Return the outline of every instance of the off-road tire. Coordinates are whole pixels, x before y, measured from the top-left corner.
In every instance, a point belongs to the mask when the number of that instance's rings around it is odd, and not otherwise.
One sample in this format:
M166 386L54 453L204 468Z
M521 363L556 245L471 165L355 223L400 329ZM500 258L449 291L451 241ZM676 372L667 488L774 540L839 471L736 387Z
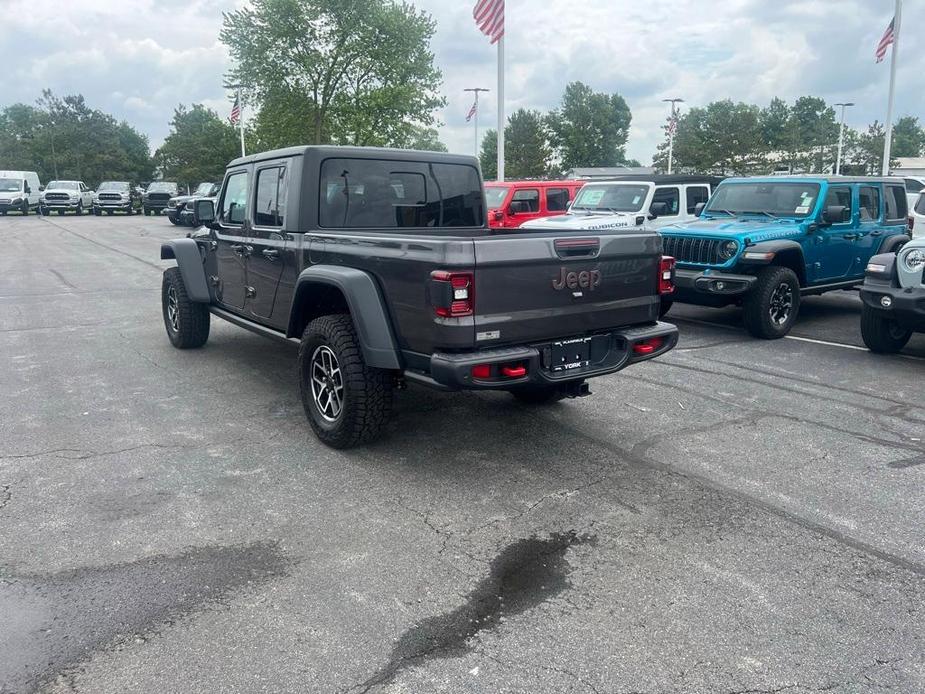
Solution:
M552 386L527 386L521 388L511 389L510 392L516 400L523 404L530 405L550 405L560 401L565 397L560 388Z
M162 285L162 310L166 331L172 345L179 349L192 349L202 347L208 339L210 330L210 315L206 304L191 301L187 293L179 267L172 267L164 271ZM171 292L175 294L177 323L175 327L169 314L170 308Z
M757 282L745 297L743 304L744 308L743 316L746 329L754 336L763 339L778 339L787 335L797 319L800 303L800 285L797 275L788 267L772 266L764 268L759 272ZM783 291L783 287L788 287L791 305L786 320L781 323L776 322L771 318L772 304L777 291Z
M864 304L862 308L861 321L861 332L864 343L872 352L886 354L897 353L905 347L912 335L912 331L904 329L885 313L872 308Z
M172 225L180 225L180 223L176 217L174 216L168 215L168 218Z
M672 298L663 296L661 300L659 312L659 318L662 318L669 312L673 305L674 301Z
M346 314L334 314L316 318L306 328L302 337L299 352L299 368L300 392L306 416L314 432L321 441L332 448L344 449L370 442L379 437L392 412L394 377L389 371L367 366L363 358L362 351L351 317ZM339 412L330 419L323 414L312 391L312 363L322 347L327 347L333 353L340 371L340 379L343 389L342 403Z

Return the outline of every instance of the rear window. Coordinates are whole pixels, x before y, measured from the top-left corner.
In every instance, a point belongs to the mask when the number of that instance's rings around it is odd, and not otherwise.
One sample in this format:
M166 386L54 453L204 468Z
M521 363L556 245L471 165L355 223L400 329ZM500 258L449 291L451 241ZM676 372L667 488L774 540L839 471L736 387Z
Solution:
M886 203L886 216L888 221L901 222L905 223L908 215L908 203L904 187L896 185L886 187L885 201Z
M421 228L482 227L485 217L482 189L477 169L469 165L384 160L347 159L327 159L322 163L319 208L319 225L324 228Z
M862 186L859 190L860 216L861 221L875 221L880 219L880 192L878 188L871 186Z
M563 211L567 210L570 197L570 191L566 188L549 188L546 190L547 204L547 210L551 212Z

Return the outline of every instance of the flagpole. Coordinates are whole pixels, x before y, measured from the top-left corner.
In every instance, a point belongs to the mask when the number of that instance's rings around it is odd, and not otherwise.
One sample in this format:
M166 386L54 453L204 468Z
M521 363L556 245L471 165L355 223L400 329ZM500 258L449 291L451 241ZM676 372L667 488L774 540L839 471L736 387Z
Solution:
M895 11L894 20L890 78L884 149L882 167L882 176L888 176L890 167L893 122L893 114L898 52L901 23L902 0L895 0Z
M504 43L505 39L503 34L498 41L498 117L497 140L497 179L500 183L504 181L504 146L505 142L504 133L505 118L504 81Z
M241 155L242 157L246 156L245 152L244 129L244 109L243 102L241 99L241 89L238 85L237 92L237 98L239 109L239 125L240 135Z

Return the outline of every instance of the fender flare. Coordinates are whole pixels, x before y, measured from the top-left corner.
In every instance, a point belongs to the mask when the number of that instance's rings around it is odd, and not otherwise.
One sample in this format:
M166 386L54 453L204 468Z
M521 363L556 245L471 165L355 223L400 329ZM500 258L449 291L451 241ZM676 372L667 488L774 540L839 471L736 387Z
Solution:
M174 259L177 263L188 295L193 302L202 303L211 303L211 299L202 256L196 241L188 238L172 239L162 244L160 256L162 260Z
M910 236L903 234L895 234L884 239L877 254L894 253L898 252L899 248L907 243L911 240Z
M776 257L782 253L795 254L800 258L798 275L802 282L805 277L805 258L802 245L797 241L786 239L778 239L754 243L745 247L744 252L774 253L774 257L767 259L746 259L743 255L738 262L748 266L763 266L775 264Z
M365 362L369 367L398 370L402 368L398 349L386 307L376 282L370 274L359 269L326 265L314 265L302 271L297 280L290 309L290 316L287 336L296 337L294 327L297 323L300 304L313 285L324 285L337 288L345 298L359 339Z

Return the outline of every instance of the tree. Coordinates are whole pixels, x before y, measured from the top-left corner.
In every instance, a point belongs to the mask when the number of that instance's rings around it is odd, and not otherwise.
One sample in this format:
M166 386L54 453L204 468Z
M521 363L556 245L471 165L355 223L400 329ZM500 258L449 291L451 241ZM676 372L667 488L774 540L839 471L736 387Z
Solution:
M539 111L519 109L510 116L505 128L505 174L513 179L544 178L549 174L549 163L552 153L548 143L548 137L542 116Z
M447 152L448 150L445 144L439 140L438 129L420 126L415 126L409 134L408 140L395 143L398 147L409 149L438 152Z
M497 131L493 129L488 129L483 136L479 157L484 180L496 180L498 172L497 170L498 142Z
M675 170L696 173L708 173L742 175L765 172L767 165L764 155L766 148L760 118L761 112L757 106L725 100L711 103L704 107L693 108L679 118L674 144ZM660 151L655 160L656 167L665 170L667 162L667 144Z
M415 127L434 125L434 111L446 103L437 93L442 77L429 46L436 28L433 19L406 2L399 4L386 0L256 0L241 9L225 14L220 36L238 65L228 75L231 82L250 85L249 92L261 110L272 109L263 120L262 138L291 139L296 133L303 144L390 145L412 139ZM272 99L281 95L296 102L306 119L300 128L284 119L281 109ZM273 131L273 122L288 125L283 134Z
M81 95L58 96L45 89L35 107L19 104L12 105L0 112L0 156L5 166L37 171L42 181L57 178L82 180L93 187L103 180L140 180L150 177L153 169L147 137L139 133L127 123L118 121L110 115L89 107Z
M239 135L231 124L223 120L213 111L200 104L195 104L188 108L181 104L176 108L171 124L171 132L154 155L165 178L193 187L201 181L220 181L228 162L240 155Z
M782 99L775 97L766 108L762 109L759 116L760 125L762 132L762 140L767 149L771 151L782 150L787 146L787 130L791 115L790 106Z
M552 146L558 156L562 168L615 166L625 161L625 148L631 121L631 112L623 97L618 94L594 93L590 87L580 82L572 82L566 86L560 107L549 114L547 121Z
M911 116L904 116L894 123L891 148L891 157L895 158L904 157L920 157L925 149L925 131L919 124L919 118Z

